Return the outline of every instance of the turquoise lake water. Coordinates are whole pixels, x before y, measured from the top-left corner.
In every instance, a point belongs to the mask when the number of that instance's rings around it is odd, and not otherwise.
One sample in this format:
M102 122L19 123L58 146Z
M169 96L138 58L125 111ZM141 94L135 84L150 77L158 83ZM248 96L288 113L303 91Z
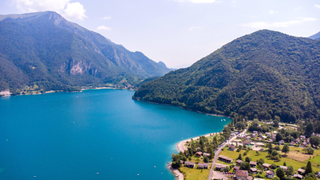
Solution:
M173 174L165 168L172 154L177 152L175 145L181 140L213 132L220 132L230 120L222 121L223 117L215 117L186 110L176 107L154 104L132 100L133 91L121 90L88 90L77 93L58 93L38 95L16 96L0 98L0 179L9 180L41 179L50 180L73 180L117 179L121 180L130 179L138 180L163 179L174 180Z

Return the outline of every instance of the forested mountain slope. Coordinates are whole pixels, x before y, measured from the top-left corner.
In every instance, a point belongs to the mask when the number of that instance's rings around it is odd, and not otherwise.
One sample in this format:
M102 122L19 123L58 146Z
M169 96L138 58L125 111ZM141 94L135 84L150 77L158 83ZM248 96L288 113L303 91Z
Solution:
M0 15L0 91L8 88L14 93L19 93L19 91L27 86L37 85L39 89L48 90L72 90L80 86L84 86L104 84L109 82L116 83L120 82L137 83L146 78L156 76L160 76L170 71L162 62L157 63L151 60L140 52L130 52L122 46L114 43L97 33L88 30L74 23L69 22L60 15L54 12L40 12L18 15Z
M282 33L266 30L261 30L251 34L238 38L222 47L206 57L200 60L188 68L178 70L171 72L160 78L144 84L135 92L134 98L147 101L174 105L210 113L223 114L232 116L236 114L246 115L250 118L258 117L262 119L269 119L277 115L284 121L291 122L303 117L308 118L319 118L320 112L320 41L304 38L293 37Z

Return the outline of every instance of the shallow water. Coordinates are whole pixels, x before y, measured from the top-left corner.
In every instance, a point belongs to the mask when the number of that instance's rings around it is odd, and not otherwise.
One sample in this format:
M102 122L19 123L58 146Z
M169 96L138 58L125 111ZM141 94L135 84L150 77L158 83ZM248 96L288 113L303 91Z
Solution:
M166 165L170 158L172 153L177 151L174 146L181 140L213 132L220 132L230 119L222 117L215 117L186 110L176 107L154 104L132 100L131 98L134 92L123 90L88 90L77 93L57 93L38 95L16 96L0 98L0 179L44 179L48 180L65 179L75 179L79 180L98 179L137 179L142 180L151 179L174 179L173 174L166 169ZM221 119L228 119L222 122Z

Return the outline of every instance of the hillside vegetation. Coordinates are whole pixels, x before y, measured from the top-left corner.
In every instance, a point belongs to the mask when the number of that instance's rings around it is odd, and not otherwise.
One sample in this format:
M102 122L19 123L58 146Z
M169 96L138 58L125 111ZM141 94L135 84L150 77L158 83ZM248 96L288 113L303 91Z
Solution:
M114 43L97 33L88 30L76 24L67 21L60 15L54 12L41 12L18 15L0 15L0 90L9 89L14 93L18 93L27 86L32 87L36 85L38 89L49 90L73 90L78 89L82 86L97 86L109 83L118 83L134 85L139 83L146 78L156 76L161 76L170 71L162 62L156 63L148 58L140 52L130 52L122 46Z
M251 118L270 119L276 115L280 117L282 121L289 122L294 122L298 119L303 118L319 118L320 112L319 105L320 107L320 41L304 38L293 37L282 33L266 30L261 30L239 38L227 44L206 57L200 60L188 68L178 70L171 72L160 78L144 84L135 92L134 98L146 101L169 104L209 113L222 114L230 116L234 116L238 114Z

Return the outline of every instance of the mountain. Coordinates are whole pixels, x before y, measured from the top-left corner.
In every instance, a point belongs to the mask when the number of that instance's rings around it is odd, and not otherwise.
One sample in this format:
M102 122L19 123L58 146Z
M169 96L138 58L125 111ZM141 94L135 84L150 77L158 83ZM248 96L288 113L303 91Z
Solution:
M229 43L187 68L175 70L162 77L144 84L134 93L134 99L173 105L204 112L232 116L238 114L254 118L267 119L274 118L277 114L284 122L293 122L301 118L319 118L320 112L320 41L316 41L311 39L295 37L278 32L266 30L261 30L236 39Z
M49 11L16 15L0 15L0 91L8 88L14 93L18 93L23 89L36 86L38 89L47 90L71 90L78 89L82 86L94 86L103 85L110 83L136 84L144 79L155 76L162 76L171 70L162 62L157 63L153 61L140 52L131 52L121 45L117 45L101 35L66 20L60 15L54 12Z
M319 40L320 40L320 32L317 33L309 37L310 39Z

